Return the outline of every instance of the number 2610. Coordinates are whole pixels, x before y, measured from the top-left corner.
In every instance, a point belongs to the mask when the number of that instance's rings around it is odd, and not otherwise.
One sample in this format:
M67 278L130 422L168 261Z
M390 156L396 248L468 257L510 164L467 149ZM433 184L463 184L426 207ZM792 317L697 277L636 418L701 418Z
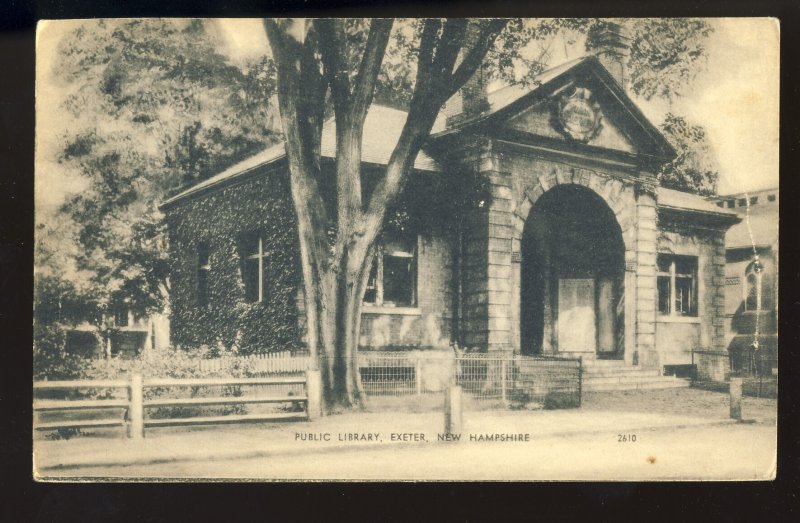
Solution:
M618 442L632 442L632 443L637 441L637 437L636 434L618 434Z

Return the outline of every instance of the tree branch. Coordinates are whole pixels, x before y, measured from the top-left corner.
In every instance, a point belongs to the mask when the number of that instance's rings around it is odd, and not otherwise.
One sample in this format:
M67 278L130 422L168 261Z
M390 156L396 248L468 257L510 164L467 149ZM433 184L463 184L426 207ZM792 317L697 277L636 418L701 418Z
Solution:
M309 51L306 47L306 38L297 38L296 29L284 20L282 26L274 19L264 19L264 25L278 72L278 99L285 140L286 152L291 176L293 199L298 216L298 225L301 237L301 247L305 245L316 253L327 252L327 240L325 233L328 223L326 207L318 188L319 162L314 150L315 141L308 139L319 135L322 123L315 109L308 113L308 107L300 107L308 96L304 88L320 86L304 86L301 81L303 69L310 75L308 60Z
M346 114L350 111L351 88L349 77L349 65L346 58L346 36L343 19L320 19L314 21L319 37L319 49L323 66L323 73L329 84L336 114Z
M439 43L436 50L435 66L437 77L441 79L449 78L458 55L464 44L467 29L469 22L465 19L448 19L445 23Z
M373 97L377 80L385 54L394 20L390 19L376 19L371 22L369 34L362 59L356 79L352 100L353 122L363 122Z
M471 77L482 63L486 55L493 45L500 33L509 21L509 19L493 19L486 22L480 31L474 45L469 49L453 74L450 83L447 98L451 96Z

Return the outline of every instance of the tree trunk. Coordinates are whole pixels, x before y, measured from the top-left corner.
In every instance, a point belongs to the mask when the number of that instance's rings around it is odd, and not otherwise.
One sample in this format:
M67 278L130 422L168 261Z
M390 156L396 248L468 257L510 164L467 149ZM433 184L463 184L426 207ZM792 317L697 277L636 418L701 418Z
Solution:
M372 20L357 75L351 80L346 56L347 36L344 21L334 19L309 20L265 19L264 25L278 72L278 97L290 174L292 198L297 218L307 322L307 341L314 366L322 370L324 395L328 410L356 405L363 399L357 358L361 308L376 241L382 229L387 211L398 198L416 157L431 129L441 106L474 73L506 21L490 20L475 30L458 66L454 68L469 23L463 19L425 20L420 42L417 75L407 119L387 165L386 172L366 202L361 198L361 150L364 123L373 95L393 23L391 19ZM336 128L336 205L329 208L318 184L321 174L320 146L326 93L329 89L333 103Z
M372 258L372 251L362 245L348 251L339 259L337 264L330 264L326 270L319 270L324 263L314 263L315 257L320 256L330 263L330 253L316 252L316 256L302 257L304 273L312 274L312 281L318 281L318 285L306 286L306 316L308 327L308 339L314 365L322 371L325 404L328 411L360 405L364 397L359 373L357 356L360 327L361 303L368 279Z

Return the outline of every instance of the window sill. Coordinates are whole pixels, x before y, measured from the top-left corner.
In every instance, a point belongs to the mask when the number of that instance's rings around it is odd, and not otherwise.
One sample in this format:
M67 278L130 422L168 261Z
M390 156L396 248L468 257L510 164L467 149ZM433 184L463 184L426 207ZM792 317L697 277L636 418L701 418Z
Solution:
M422 315L419 307L405 307L383 306L368 305L364 304L362 307L362 313L366 314L383 315L395 315L418 316Z
M682 323L697 324L701 323L701 317L677 316L657 316L656 321L662 323Z

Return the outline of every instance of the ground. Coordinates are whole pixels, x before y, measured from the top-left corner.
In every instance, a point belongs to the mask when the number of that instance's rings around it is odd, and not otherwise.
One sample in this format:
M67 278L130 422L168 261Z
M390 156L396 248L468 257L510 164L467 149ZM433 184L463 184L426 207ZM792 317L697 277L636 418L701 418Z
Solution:
M441 411L414 412L401 410L346 413L317 421L286 424L234 425L190 430L153 429L139 442L116 437L80 437L67 440L34 442L39 475L45 478L107 477L120 478L395 479L463 479L467 480L538 479L769 479L774 475L776 435L775 400L744 398L743 414L751 422L737 423L728 418L727 394L689 389L585 394L582 408L548 411L466 410L460 442L437 441L444 422ZM495 434L508 435L500 442Z

